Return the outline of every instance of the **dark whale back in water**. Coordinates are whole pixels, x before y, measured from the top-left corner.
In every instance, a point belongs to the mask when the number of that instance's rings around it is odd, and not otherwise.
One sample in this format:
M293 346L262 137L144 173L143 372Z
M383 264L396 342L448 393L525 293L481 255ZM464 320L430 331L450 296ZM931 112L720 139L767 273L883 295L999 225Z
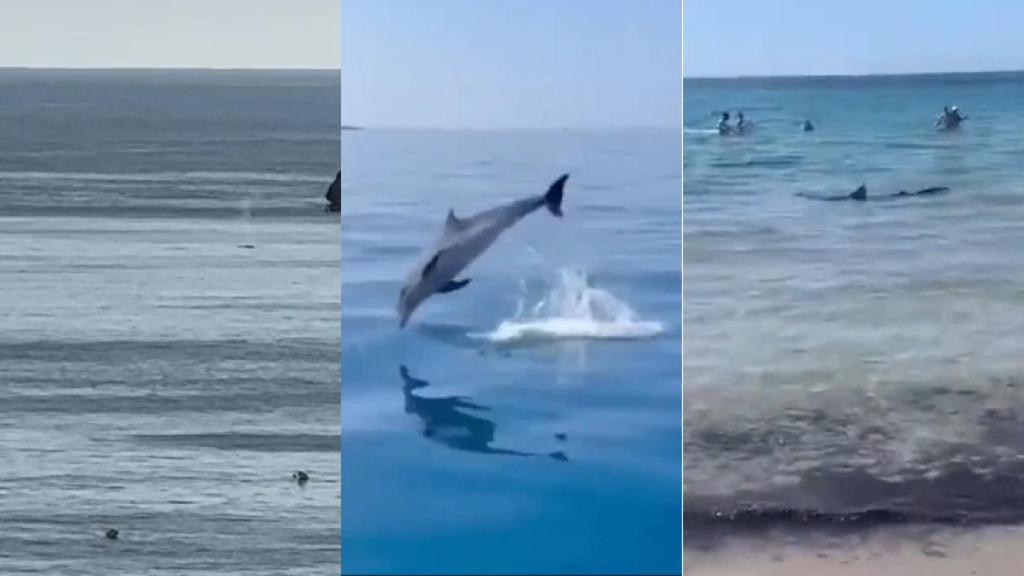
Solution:
M340 212L340 171L338 171L335 178L328 188L325 197L329 203L326 209L332 212Z

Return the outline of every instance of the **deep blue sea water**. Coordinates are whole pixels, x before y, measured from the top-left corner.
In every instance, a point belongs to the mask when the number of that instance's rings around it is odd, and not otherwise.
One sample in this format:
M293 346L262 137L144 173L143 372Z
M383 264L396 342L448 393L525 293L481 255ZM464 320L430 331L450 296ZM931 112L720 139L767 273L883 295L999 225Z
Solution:
M336 574L339 548L338 290L339 229L337 214L324 214L324 191L339 167L339 80L337 72L86 71L0 70L0 574ZM312 478L303 489L290 479L294 469L308 470ZM121 531L117 542L103 537L109 527Z
M1024 136L1024 73L897 77L694 80L685 82L685 496L687 545L703 545L729 534L903 525L971 525L1024 522L1024 384L1020 352L1020 328L1024 323L1024 188L1020 175ZM946 195L861 202L821 202L804 195L846 195L863 182L872 196L933 186L951 187ZM720 110L744 111L757 128L744 137L719 137L713 130ZM969 118L957 132L938 132L932 124L944 105L958 105ZM813 133L799 130L804 118L816 124Z
M368 130L343 132L342 299L342 572L347 573L679 573L681 560L680 479L680 138L677 131L649 130L534 132ZM405 330L399 330L395 306L404 277L440 233L449 207L461 216L507 201L541 193L563 172L569 172L561 221L540 210L511 229L465 273L473 282L457 292L428 300Z

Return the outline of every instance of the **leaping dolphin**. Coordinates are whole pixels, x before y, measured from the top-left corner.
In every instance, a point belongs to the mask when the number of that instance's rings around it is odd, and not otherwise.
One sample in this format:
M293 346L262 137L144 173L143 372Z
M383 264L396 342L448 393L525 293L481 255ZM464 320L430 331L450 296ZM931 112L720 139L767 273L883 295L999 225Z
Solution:
M448 293L462 288L468 284L470 279L455 280L456 276L493 244L502 233L526 216L544 205L556 217L562 217L561 205L564 185L569 175L565 173L553 183L545 194L526 198L484 211L467 218L457 218L453 209L449 210L442 235L433 249L410 273L400 293L397 308L400 319L400 327L404 327L417 307L435 293Z

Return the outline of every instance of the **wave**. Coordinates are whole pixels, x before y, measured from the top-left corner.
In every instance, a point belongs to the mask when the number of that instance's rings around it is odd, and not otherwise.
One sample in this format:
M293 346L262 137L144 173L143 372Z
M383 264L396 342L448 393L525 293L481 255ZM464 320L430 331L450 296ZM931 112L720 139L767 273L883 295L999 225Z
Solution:
M860 533L892 526L977 526L1018 525L1024 522L1024 509L1020 507L1022 479L1019 465L1012 463L993 470L978 470L965 463L952 463L928 473L896 479L882 478L862 469L839 470L817 469L803 474L798 484L787 488L779 487L714 496L688 494L684 500L684 531L690 544L713 545L733 536L763 534L774 531L827 533L832 532Z
M48 181L63 180L91 181L142 182L175 182L185 180L214 181L251 181L329 183L329 175L265 172L219 171L154 172L148 173L104 173L70 172L14 171L0 172L0 180L44 180Z
M664 332L661 322L641 320L635 311L626 303L605 290L589 286L585 272L561 269L558 276L558 281L552 290L533 307L529 314L524 315L524 299L520 299L516 314L510 319L502 321L492 332L471 334L471 336L488 340L495 343L510 343L530 341L570 340L589 339L612 340L642 339L654 337Z
M184 446L225 450L265 452L338 452L340 448L340 436L327 434L308 434L298 433L288 434L224 432L220 433L175 434L150 434L136 435L135 439L144 442L174 446Z
M1024 386L1015 376L960 383L908 384L864 390L824 390L794 398L777 389L752 401L716 391L687 389L686 397L684 525L688 540L712 542L724 536L780 530L867 530L893 524L979 526L1024 524L1024 405Z
M753 158L737 161L727 160L710 162L709 166L717 168L777 167L788 167L795 166L803 162L804 157L796 155L778 155L780 156L769 157Z

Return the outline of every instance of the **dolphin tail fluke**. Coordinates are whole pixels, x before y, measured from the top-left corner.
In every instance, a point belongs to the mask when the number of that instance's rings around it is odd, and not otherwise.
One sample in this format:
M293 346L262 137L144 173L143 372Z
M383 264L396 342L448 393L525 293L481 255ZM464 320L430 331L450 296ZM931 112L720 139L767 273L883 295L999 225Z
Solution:
M564 185L570 174L564 174L554 182L544 196L544 203L548 210L556 217L562 217L561 203L562 203Z

